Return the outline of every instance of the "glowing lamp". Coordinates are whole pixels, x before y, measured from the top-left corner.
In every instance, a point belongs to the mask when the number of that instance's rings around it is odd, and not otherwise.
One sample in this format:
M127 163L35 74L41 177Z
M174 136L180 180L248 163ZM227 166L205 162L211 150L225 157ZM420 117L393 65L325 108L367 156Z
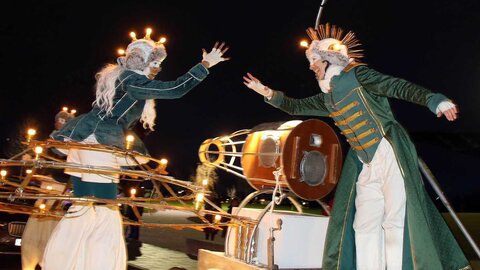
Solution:
M204 193L197 193L196 195L196 199L194 199L198 202L202 202L204 198Z
M151 32L152 34L152 29L150 28L146 28L146 37L147 39L150 38Z
M127 135L126 138L126 149L129 150L130 150L135 139L133 135Z
M203 179L202 181L202 185L205 186L207 186L209 181L207 180L209 179Z
M161 37L159 40L159 42L163 44L164 43L166 42L166 38L165 37Z
M34 157L38 160L39 159L39 155L42 154L43 150L44 149L40 146L36 146L34 150L36 154L36 157Z
M66 112L68 111L68 107L63 107L62 110Z
M337 43L335 43L334 45L333 43L332 49L335 51L340 51L342 47L342 45Z
M40 146L35 147L35 150L34 150L36 154L41 154L43 152L43 148Z
M39 209L41 210L45 210L46 206L46 205L42 203L42 204L39 205Z
M132 39L133 40L137 40L136 35L136 33L134 32L130 32L130 36Z
M199 210L201 209L203 205L204 193L197 193L195 199L195 201L194 206L195 210Z
M137 190L135 188L131 188L130 193L133 198L136 194L137 192Z
M309 43L305 40L301 40L303 41L300 41L300 46L303 47L308 48L309 47Z
M221 218L221 216L217 214L216 216L215 214L215 219L214 217L215 222L220 222Z
M30 142L32 138L32 137L36 135L36 130L31 128L27 130L27 141Z

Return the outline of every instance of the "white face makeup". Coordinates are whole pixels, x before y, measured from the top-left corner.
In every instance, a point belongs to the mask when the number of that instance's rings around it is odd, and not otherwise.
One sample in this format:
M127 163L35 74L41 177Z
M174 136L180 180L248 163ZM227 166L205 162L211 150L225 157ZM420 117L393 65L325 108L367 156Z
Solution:
M162 61L157 59L158 60L155 60L149 63L149 67L160 68Z
M162 61L158 59L149 63L149 66L145 69L145 73L149 79L154 79L154 78L161 70L161 65Z
M324 79L328 62L327 61L323 61L318 55L318 58L314 57L316 55L315 54L311 56L311 58L313 62L310 62L310 70L312 70L315 74L317 80L319 81Z
M321 59L320 55L316 53L312 53L308 55L307 58L311 66L312 65L318 60Z

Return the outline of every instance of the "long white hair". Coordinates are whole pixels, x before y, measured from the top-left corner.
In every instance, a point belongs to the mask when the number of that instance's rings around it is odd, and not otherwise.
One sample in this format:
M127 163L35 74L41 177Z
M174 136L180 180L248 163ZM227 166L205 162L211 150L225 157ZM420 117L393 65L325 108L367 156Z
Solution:
M95 77L97 81L96 86L96 98L92 105L98 107L102 110L104 110L107 116L112 115L113 105L114 107L113 100L116 90L116 88L121 85L115 86L115 85L121 73L126 69L123 65L115 64L108 64L98 72ZM143 128L153 130L155 123L156 114L155 107L155 101L152 99L146 101L142 113L140 120L143 124Z
M121 66L116 64L107 64L95 75L96 81L96 98L92 105L98 107L102 110L105 111L107 116L110 116L112 114L113 104L113 98L115 94L116 87L115 84L121 73L126 69Z

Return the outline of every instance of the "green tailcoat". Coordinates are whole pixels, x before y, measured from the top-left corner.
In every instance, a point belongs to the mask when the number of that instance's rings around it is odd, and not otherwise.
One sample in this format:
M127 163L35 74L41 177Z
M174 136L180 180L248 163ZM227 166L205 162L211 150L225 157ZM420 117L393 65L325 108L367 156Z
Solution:
M116 91L113 100L113 109L111 115L106 115L105 111L96 106L89 112L79 116L70 121L51 138L58 140L63 140L67 139L75 141L81 141L88 137L90 134L94 134L98 142L101 144L125 149L125 137L127 132L135 136L133 150L143 154L147 154L147 150L142 142L131 130L140 118L147 99L173 99L180 98L201 82L208 74L208 70L201 64L197 64L186 73L178 78L174 81L168 81L150 80L145 75L141 75L129 70L124 71L119 77L116 82Z
M327 116L332 117L351 145L351 149L347 155L335 196L335 201L329 223L323 259L323 270L337 269L348 270L356 269L355 233L352 226L355 212L356 181L363 165L360 160L369 163L381 138L386 138L393 148L405 182L406 198L406 211L404 236L403 269L434 270L446 270L469 269L468 262L442 217L424 189L418 166L418 157L414 146L404 128L395 120L388 102L389 97L401 99L426 106L434 113L439 103L447 98L440 94L435 94L424 88L401 79L384 75L363 65L353 65L348 67L337 76L333 77L331 81L332 93L319 93L308 98L298 99L290 98L276 90L271 100L265 100L270 104L292 115Z

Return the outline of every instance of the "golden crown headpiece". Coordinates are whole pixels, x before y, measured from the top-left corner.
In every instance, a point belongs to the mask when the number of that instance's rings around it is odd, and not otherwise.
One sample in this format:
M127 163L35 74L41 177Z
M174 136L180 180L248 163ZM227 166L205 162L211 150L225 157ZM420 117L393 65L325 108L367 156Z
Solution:
M117 51L119 55L123 55L127 53L128 49L128 47L135 47L135 44L146 43L153 47L161 47L165 45L163 45L166 41L166 37L162 36L161 36L158 41L156 41L152 40L151 35L153 31L151 28L146 28L145 31L145 36L141 39L137 39L136 33L132 31L129 35L131 36L132 42L128 45L127 50L123 49L118 49L118 51Z

